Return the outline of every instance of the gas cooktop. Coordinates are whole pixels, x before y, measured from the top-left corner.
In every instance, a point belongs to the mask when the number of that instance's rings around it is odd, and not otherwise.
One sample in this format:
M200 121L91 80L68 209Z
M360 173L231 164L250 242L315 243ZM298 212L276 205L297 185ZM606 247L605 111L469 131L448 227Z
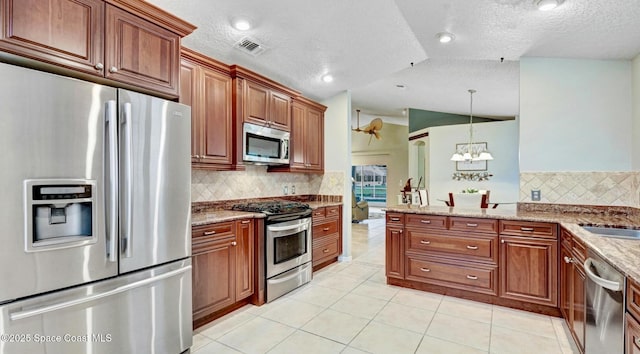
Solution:
M285 201L274 200L270 201L254 202L235 204L232 208L232 210L236 210L250 212L260 212L269 215L282 215L293 214L310 210L309 205L304 203L291 201Z

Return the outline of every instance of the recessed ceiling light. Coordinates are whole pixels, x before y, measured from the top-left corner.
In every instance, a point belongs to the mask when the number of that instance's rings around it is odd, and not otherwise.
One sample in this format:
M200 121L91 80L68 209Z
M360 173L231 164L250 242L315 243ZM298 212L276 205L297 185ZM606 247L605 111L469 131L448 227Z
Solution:
M332 75L326 74L322 76L322 81L326 83L329 83L333 81L333 77L331 76Z
M455 38L455 37L452 33L446 32L441 32L437 34L436 35L437 40L438 39L440 43L448 43L454 40Z
M548 11L554 9L561 4L559 0L536 0L536 5L540 11Z
M235 19L232 24L234 28L241 31L245 31L251 29L251 25L248 20L242 19Z

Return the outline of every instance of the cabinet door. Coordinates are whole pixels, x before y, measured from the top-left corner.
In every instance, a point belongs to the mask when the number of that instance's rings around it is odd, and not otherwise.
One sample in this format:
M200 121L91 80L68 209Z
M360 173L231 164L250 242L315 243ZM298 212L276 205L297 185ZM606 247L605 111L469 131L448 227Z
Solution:
M203 131L203 141L204 145L201 152L200 161L204 163L232 164L232 137L231 94L232 81L230 76L206 68L202 68L202 92L197 99L202 101L202 110L198 113L201 117L201 123L200 127Z
M92 74L103 76L103 48L104 4L102 0L0 0L0 15L2 27L0 34L0 49L5 51Z
M565 319L570 330L572 330L571 309L571 305L572 293L571 293L573 281L572 274L571 251L565 247L561 247L559 264L560 266L560 289L559 293L560 297L560 309Z
M552 306L557 306L558 301L557 288L557 241L553 240L506 236L500 236L501 243L500 256L500 270L501 276L500 297Z
M625 348L625 354L640 354L640 325L634 318L630 313L625 313Z
M266 125L268 120L268 113L269 91L268 89L264 87L247 80L246 79L245 102L245 114L246 114L243 121L261 125Z
M385 263L386 271L386 276L395 278L404 279L404 235L403 228L395 226L387 226L385 238L386 244L386 259Z
M191 137L191 156L192 162L198 162L201 149L200 146L202 139L202 129L201 110L197 102L197 98L199 90L199 72L197 64L194 63L188 60L182 60L181 63L180 86L180 95L179 102L191 106L192 121L191 128L192 132Z
M142 87L174 97L178 97L179 63L179 57L180 39L178 35L159 26L110 5L106 5L105 76L111 79Z
M203 317L227 306L232 305L235 301L235 291L236 247L232 245L235 239L231 238L227 238L222 240L211 242L205 245L200 246L194 252L192 265L193 267L193 316L194 320Z
M236 276L236 302L254 294L254 231L253 222L250 220L242 220L237 222L236 235Z
M307 169L318 171L323 171L324 167L324 114L321 112L310 107L307 112L305 133L306 157Z
M582 264L574 262L572 264L572 306L571 311L572 327L572 331L581 352L584 352L586 321L586 301L585 297L586 291L585 289L586 279Z
M296 102L295 101L292 105L290 147L290 167L306 169L306 158L305 158L307 147L306 149L307 143L306 138L308 134L307 132L306 115L307 110L305 106Z
M269 97L269 114L268 119L272 127L278 129L289 131L291 123L291 98L287 95L279 92L271 91Z

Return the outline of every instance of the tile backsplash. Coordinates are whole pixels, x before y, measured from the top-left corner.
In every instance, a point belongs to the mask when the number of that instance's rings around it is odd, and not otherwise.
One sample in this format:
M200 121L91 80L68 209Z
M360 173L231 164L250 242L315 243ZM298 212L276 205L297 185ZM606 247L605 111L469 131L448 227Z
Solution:
M295 186L295 195L343 195L344 171L325 171L324 175L297 173L266 173L267 167L263 166L247 165L245 171L218 171L192 170L192 185L191 190L192 202L199 202L240 199L273 197L284 196L284 186L288 187L288 195L292 195L292 186Z
M545 203L592 205L640 207L640 172L520 172L520 202L531 202L531 189L538 189L542 192L540 202Z

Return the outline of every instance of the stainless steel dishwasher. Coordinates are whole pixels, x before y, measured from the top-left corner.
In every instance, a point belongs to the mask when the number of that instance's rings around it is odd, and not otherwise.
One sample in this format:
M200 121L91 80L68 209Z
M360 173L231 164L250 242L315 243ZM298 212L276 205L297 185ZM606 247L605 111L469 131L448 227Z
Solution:
M618 271L594 252L589 250L584 265L585 272L587 276L586 285L586 313L585 354L622 354L624 350L624 333L625 277Z

